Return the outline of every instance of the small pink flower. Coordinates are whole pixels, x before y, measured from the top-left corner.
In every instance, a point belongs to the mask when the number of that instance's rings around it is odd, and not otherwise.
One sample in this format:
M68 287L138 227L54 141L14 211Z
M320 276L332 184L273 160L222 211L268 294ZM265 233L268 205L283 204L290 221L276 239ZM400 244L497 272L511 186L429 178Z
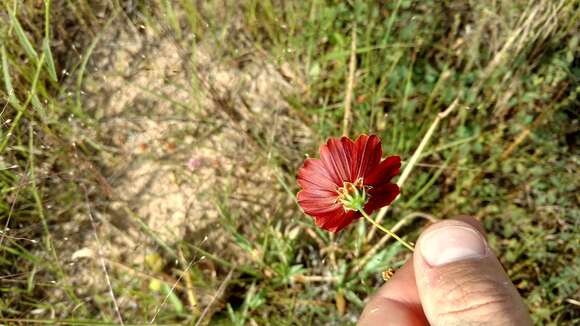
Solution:
M201 167L203 163L203 159L193 157L188 160L187 165L188 169L193 172Z

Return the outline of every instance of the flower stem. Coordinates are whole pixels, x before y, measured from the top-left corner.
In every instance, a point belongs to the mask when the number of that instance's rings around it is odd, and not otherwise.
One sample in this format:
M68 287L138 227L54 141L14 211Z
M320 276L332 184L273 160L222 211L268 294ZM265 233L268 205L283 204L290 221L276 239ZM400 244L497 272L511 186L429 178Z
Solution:
M385 233L392 237L398 241L412 252L414 252L414 250L413 246L406 241L401 238L396 234L395 233L376 222L366 213L362 207L359 207L358 210L363 216L366 219L370 222L376 227Z

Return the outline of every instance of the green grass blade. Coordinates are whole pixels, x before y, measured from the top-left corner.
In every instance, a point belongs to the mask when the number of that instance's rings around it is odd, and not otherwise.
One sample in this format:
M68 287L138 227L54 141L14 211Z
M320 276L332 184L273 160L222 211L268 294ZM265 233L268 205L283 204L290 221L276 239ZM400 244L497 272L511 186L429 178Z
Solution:
M33 78L32 84L30 88L29 94L24 104L21 106L16 102L16 107L18 112L11 125L8 132L6 138L5 136L0 146L0 153L3 152L6 147L11 136L19 122L23 114L25 113L26 109L36 94L37 86L40 74L41 69L44 61L44 56L43 54L38 62L35 74Z
M8 99L11 104L16 106L18 102L16 95L15 96L13 85L11 80L9 64L8 63L7 54L4 46L2 45L0 48L0 52L2 67L3 77L5 88L5 90L8 95Z
M54 62L48 39L44 39L43 44L43 50L45 55L46 61L46 67L49 74L51 80L55 82L59 81L57 76Z
M34 61L38 61L38 55L32 44L26 35L21 25L15 15L11 15L12 25L13 26L17 37L20 43L24 49L27 55L30 59Z

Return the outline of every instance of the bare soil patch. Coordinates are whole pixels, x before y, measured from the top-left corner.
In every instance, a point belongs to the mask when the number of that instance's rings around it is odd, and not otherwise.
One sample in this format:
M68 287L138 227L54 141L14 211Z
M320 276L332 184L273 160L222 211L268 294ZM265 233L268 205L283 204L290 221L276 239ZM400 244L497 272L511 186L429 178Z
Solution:
M191 41L178 41L169 34L130 28L105 35L93 53L88 69L90 73L84 84L84 105L86 110L97 116L101 122L94 128L78 128L79 138L96 138L100 144L105 144L101 152L104 175L111 188L110 199L87 203L98 222L97 232L100 243L94 237L86 216L79 216L67 226L69 232L86 234L60 249L70 256L72 263L66 267L73 283L83 285L78 294L108 293L103 272L98 262L99 249L113 271L115 284L134 281L139 272L157 273L149 260L159 254L164 255L161 242L170 246L184 239L230 261L249 259L233 244L231 237L223 228L222 219L233 219L242 233L256 223L269 223L273 215L291 215L293 210L283 213L295 203L278 181L284 175L279 166L292 163L302 156L301 149L310 144L311 130L293 114L284 97L297 93L290 76L298 75L288 64L276 66L257 52L233 57L219 53L219 46L209 41L200 41L191 53ZM119 304L123 310L139 304L129 295L120 295ZM201 290L201 305L208 301L214 289L207 289L207 293Z

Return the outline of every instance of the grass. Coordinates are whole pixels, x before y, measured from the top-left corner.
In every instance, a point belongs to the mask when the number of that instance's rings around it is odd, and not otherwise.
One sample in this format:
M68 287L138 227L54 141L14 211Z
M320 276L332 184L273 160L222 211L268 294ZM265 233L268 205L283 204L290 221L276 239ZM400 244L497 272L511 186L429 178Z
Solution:
M368 254L380 240L380 233L369 237L369 224L360 223L335 237L315 228L294 202L295 174L305 154L316 155L317 145L329 136L339 136L346 125L352 135L365 132L381 135L385 152L399 154L407 163L437 115L457 99L459 107L440 122L405 182L401 196L382 221L389 227L404 219L397 232L412 242L426 222L421 217L448 218L458 214L472 214L483 222L491 243L530 309L536 325L570 325L580 321L578 264L579 200L578 106L579 77L578 20L580 3L576 0L492 2L456 1L253 1L195 4L188 1L104 2L54 0L41 2L4 1L0 6L0 124L0 292L0 321L9 324L49 323L59 319L61 324L144 324L153 320L158 324L209 322L213 324L354 324L368 296L382 283L381 271L401 266L409 255L403 246L390 241ZM202 139L225 129L235 130L254 156L248 163L241 153L230 153L249 174L231 170L210 186L203 200L212 204L217 226L167 241L134 206L124 205L116 222L133 226L113 236L102 234L109 223L104 218L120 195L116 187L123 162L118 146L102 126L108 121L89 102L88 87L98 73L91 62L121 28L167 36L179 49L188 83L179 86L168 78L162 83L192 93L186 100L158 92L151 84L139 84L143 98L156 98L145 106L168 104L175 110L171 118L205 122L163 136L180 150L188 133ZM284 95L284 107L263 108L277 112L274 122L254 114L248 119L243 108L236 105L236 89L224 94L198 66L197 49L208 44L219 64L242 69L245 61L262 61L280 71L294 90ZM103 268L97 259L72 266L70 255L84 242L98 234L107 243L136 234L149 251L141 263L126 258L134 253L124 252L113 259L104 254ZM82 270L88 270L102 285L109 276L111 287L83 283ZM273 195L266 202L254 193L240 193L240 184ZM345 99L352 97L350 122L344 123ZM181 169L174 176L186 187L192 179ZM97 215L95 227L87 223L87 209ZM351 66L354 25L356 34L354 71ZM265 180L255 180L266 168L273 173ZM143 50L145 56L155 56L155 44ZM199 94L209 94L215 105L208 105ZM131 119L144 114L134 110L126 113ZM293 129L306 125L307 137ZM120 317L116 313L112 299L118 301Z

